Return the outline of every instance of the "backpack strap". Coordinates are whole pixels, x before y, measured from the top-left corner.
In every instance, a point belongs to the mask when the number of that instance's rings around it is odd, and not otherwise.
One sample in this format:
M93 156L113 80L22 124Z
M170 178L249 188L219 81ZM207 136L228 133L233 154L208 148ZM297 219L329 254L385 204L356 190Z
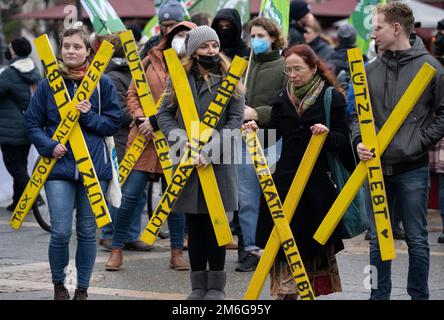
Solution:
M324 95L324 108L326 120L326 125L330 130L330 116L332 97L332 92L333 88L334 87L330 86L326 89L326 91Z

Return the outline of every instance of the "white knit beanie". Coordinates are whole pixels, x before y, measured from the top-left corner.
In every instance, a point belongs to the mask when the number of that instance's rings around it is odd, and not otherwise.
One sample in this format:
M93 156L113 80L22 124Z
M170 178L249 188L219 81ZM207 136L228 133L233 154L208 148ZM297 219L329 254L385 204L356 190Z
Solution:
M199 26L191 30L187 33L185 41L186 53L187 56L190 56L197 51L202 44L208 41L213 41L217 42L220 47L220 42L217 34L215 30L208 26L204 25L205 26Z

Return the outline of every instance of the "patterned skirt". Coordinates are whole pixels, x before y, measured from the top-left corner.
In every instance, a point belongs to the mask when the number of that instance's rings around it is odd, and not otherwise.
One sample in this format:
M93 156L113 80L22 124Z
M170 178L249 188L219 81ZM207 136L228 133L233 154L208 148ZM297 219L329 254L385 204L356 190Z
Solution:
M328 246L322 256L318 256L308 261L303 261L304 266L311 284L315 296L326 295L336 292L341 292L342 288L336 259L333 246ZM271 286L270 290L271 296L277 300L296 300L299 296L297 288L290 269L286 261L283 261L276 259L270 272L271 278Z

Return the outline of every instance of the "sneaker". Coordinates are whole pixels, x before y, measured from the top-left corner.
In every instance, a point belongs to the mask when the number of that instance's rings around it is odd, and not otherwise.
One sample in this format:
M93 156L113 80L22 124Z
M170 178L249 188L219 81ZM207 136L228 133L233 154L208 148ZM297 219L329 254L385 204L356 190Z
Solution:
M123 249L125 250L138 251L151 251L154 247L154 246L146 244L146 243L140 240L136 240L138 241L129 242L125 244Z
M437 242L440 243L444 243L444 231L438 238Z
M69 300L70 298L68 290L66 288L63 283L57 283L59 284L54 284L54 300Z
M242 272L248 272L255 271L255 270L260 259L261 258L257 255L250 252L247 253L247 254L241 261L236 268L235 271Z
M103 248L106 251L111 251L112 249L112 239L105 239L101 238L99 241L99 243Z
M75 294L74 295L73 300L87 300L88 296L87 291L88 290L83 288L79 288L75 290Z

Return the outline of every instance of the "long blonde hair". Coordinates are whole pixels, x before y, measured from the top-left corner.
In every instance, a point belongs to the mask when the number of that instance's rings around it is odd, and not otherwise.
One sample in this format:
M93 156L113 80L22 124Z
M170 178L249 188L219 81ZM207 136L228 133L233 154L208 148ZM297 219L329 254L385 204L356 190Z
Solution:
M227 74L231 64L229 59L221 52L218 53L221 59L219 63L219 68L223 75L223 76ZM193 66L197 61L195 57L187 56L181 59L182 64L187 75L190 73ZM177 104L177 99L175 91L173 86L166 90L165 94L169 97L171 106ZM233 97L240 98L244 94L245 90L242 81L239 81L236 87L234 92ZM207 69L201 75L205 81L211 92L210 85L210 81L209 77L210 73Z

